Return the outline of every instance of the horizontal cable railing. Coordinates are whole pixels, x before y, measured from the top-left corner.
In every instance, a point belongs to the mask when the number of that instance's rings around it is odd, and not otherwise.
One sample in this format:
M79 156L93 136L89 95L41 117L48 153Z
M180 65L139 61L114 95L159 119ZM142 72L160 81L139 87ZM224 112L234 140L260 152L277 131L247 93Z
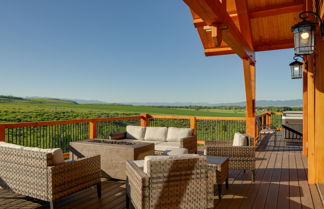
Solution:
M179 116L155 115L147 115L147 126L163 126L170 127L189 128L193 128L196 135L197 135L197 139L199 144L204 144L205 141L216 140L222 140L229 141L233 139L235 132L245 133L246 126L245 117L201 117Z
M234 135L236 132L245 133L246 127L245 119L241 119L243 120L197 120L197 129L196 133L197 135L197 139L200 141L211 141L215 140L230 141L232 140Z
M134 119L124 120L106 121L97 122L96 133L96 138L104 138L102 139L108 138L110 133L125 132L126 130L126 126L129 125L134 125L139 126L140 124L140 119L138 118Z
M25 146L45 148L53 148L58 147L62 148L64 152L68 152L70 142L96 138L108 138L110 133L126 131L126 125L136 125L160 127L181 127L194 129L199 144L204 144L205 141L214 140L220 140L229 141L233 139L235 132L246 133L246 117L203 117L185 116L163 115L154 115L142 114L137 116L88 119L74 120L37 122L0 124L0 141L4 141ZM272 116L272 113L266 113L256 117L261 117L262 124L269 124L274 121L276 125L281 124L280 115Z
M58 147L62 148L64 152L68 152L69 142L74 141L78 141L86 139L99 137L108 138L110 131L125 131L126 125L131 124L138 125L141 118L141 116L131 116L129 117L103 118L93 119L70 120L60 121L31 122L24 123L0 124L0 141L31 147L48 148L54 148ZM107 124L109 124L109 128L107 128Z

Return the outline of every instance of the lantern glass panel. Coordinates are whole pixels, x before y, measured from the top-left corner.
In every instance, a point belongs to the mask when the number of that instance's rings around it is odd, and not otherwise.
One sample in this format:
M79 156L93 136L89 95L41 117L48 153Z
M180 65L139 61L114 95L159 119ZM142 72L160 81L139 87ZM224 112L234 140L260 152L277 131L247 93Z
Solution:
M314 53L314 45L315 41L314 26L312 25L309 25L305 26L298 26L293 29L294 34L295 54L298 55L309 55Z
M290 64L291 72L291 78L294 79L298 79L302 78L303 71L302 67L302 63L298 61L296 61Z

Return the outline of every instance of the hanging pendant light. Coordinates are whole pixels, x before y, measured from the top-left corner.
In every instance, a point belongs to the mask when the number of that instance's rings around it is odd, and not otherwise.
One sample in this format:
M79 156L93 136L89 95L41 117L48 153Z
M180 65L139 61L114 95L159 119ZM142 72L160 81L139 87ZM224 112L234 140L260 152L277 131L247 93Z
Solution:
M301 79L303 76L303 62L302 62L297 59L302 57L299 56L294 56L294 61L289 64L291 71L291 78L294 79Z
M310 14L316 17L319 21L321 30L321 34L324 39L324 24L323 24L321 19L318 14L310 11L305 11L301 13L300 12L299 16L302 21L292 26L292 31L294 34L294 44L295 54L298 55L307 55L314 54L315 44L315 33L316 25L318 25L318 22L312 22L307 20L307 16L304 15L309 14Z

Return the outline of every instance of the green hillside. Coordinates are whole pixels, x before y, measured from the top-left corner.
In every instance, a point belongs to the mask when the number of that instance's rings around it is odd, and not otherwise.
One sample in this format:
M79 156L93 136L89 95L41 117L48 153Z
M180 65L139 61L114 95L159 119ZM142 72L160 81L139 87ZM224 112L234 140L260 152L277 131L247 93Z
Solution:
M187 108L164 107L137 106L127 105L94 104L77 104L55 103L51 102L46 104L44 100L35 102L18 102L16 98L15 102L0 102L0 123L17 122L45 121L56 120L64 120L75 119L92 118L113 117L122 116L137 115L142 113L172 115L195 116L210 116L233 117L244 116L244 112L218 109L201 109L186 107Z
M46 104L78 104L74 101L70 100L59 99L53 98L26 98L10 96L1 96L0 94L0 103L33 103L37 104L41 103Z

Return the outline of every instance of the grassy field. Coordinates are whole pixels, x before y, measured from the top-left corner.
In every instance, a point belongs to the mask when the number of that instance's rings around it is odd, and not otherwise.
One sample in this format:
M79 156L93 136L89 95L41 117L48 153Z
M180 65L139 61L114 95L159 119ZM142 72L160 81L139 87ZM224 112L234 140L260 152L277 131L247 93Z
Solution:
M156 114L173 115L196 116L211 116L234 117L245 116L244 112L236 112L228 110L216 109L206 109L186 108L159 107L143 106L121 105L95 104L77 104L43 103L8 103L4 102L0 104L0 123L17 122L45 121L52 120L66 120L71 119L94 118L131 115L137 115L141 113Z

